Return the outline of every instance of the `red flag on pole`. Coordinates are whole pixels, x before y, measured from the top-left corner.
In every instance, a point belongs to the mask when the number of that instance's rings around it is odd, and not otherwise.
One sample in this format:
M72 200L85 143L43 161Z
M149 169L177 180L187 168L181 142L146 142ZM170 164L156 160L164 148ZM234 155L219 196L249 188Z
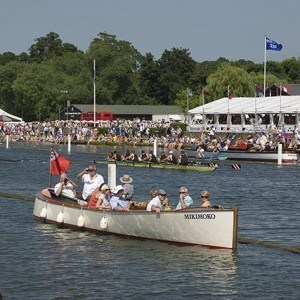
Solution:
M50 163L50 174L53 174L60 175L67 172L68 169L70 165L70 160L60 155L54 150L52 148L51 152Z

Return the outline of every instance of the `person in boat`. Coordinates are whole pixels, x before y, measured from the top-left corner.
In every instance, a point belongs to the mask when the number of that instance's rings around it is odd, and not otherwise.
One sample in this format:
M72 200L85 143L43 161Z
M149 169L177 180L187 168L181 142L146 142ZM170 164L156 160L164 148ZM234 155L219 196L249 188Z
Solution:
M158 195L158 189L151 189L150 194L150 201L149 199L148 203L154 198Z
M152 163L156 163L154 164L158 163L157 159L158 158L154 155L153 150L150 150L148 157L148 162Z
M110 187L106 184L103 184L101 187L100 191L101 191L100 195L98 196L98 200L95 206L96 209L104 209L108 210L111 209L110 202L110 195L111 191Z
M152 211L159 212L165 209L163 207L163 202L167 196L166 192L164 190L160 189L159 189L157 193L157 196L155 197L151 200L148 202L146 210L148 211Z
M188 157L184 150L181 150L180 156L178 158L178 164L181 165L188 165L189 163Z
M134 187L131 183L133 182L133 178L128 175L129 174L125 174L119 179L122 184L124 192L123 194L127 202L128 201L132 201L133 196L134 192Z
M144 150L142 150L141 153L140 160L143 161L147 160L148 156Z
M175 155L174 156L173 151L169 151L169 155L162 161L165 162L172 164L177 164L177 159Z
M115 150L113 153L113 159L111 160L116 161L122 161L124 158L122 155Z
M201 158L200 159L205 157L204 150L202 147L202 146L199 145L197 149L197 158Z
M163 210L171 210L172 208L169 202L169 200L167 196L166 196L162 202L163 208Z
M167 157L166 153L165 152L161 152L161 154L159 160L161 162L163 162Z
M149 162L150 163L158 163L156 156L153 154L153 150L150 150L149 154L148 154L144 160L145 161Z
M110 200L110 205L112 209L112 210L121 211L129 211L129 208L125 198L123 197L123 193L124 191L122 185L117 185L113 191L113 195Z
M114 153L112 152L110 152L106 159L108 161L114 161Z
M123 157L123 160L130 160L131 158L131 154L129 150L127 150Z
M139 157L138 156L135 152L136 151L132 150L130 156L130 160L133 162L138 162L139 161Z
M104 178L99 174L97 174L97 170L95 165L90 165L89 167L84 169L82 172L78 173L77 178L83 182L84 184L82 195L82 199L88 202L89 201L92 194L103 182L104 184Z
M54 187L54 189L43 189L42 194L48 197L55 199L60 200L64 197L76 200L76 192L77 184L67 177L67 174L61 174L59 183L57 183Z
M211 207L210 198L210 193L207 191L205 190L201 192L201 197L202 203L201 207Z
M97 190L95 190L91 196L90 200L88 203L88 208L93 209L111 209L109 201L110 201L110 189L108 185L104 183L102 183Z
M177 210L182 209L184 209L192 206L193 205L193 201L191 197L190 197L188 193L188 189L185 187L181 187L179 190L179 201L175 209Z

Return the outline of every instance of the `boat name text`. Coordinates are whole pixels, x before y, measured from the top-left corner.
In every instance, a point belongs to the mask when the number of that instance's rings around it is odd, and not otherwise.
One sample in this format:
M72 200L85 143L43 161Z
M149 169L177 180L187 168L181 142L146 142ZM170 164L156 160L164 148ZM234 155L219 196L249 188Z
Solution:
M185 215L185 219L214 219L216 218L215 214L185 214L184 217Z

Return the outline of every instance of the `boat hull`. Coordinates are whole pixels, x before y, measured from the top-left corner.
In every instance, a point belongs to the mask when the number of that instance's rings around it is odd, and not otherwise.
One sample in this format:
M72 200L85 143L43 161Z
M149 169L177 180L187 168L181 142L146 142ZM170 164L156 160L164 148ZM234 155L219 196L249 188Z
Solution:
M273 162L277 163L278 161L278 153L276 152L262 152L240 151L229 151L231 150L224 152L226 155L228 160L250 161L265 162ZM298 153L290 152L282 152L282 163L290 163L294 164L298 162L299 158L299 157Z
M122 161L118 162L100 161L98 161L97 164L114 164L118 166L135 167L149 168L158 169L175 169L182 170L197 171L201 171L210 172L215 170L216 168L215 166L205 165L200 164L190 165L184 165L164 164L157 164L141 162L135 162L137 163L131 162L126 162Z
M174 243L193 245L200 245L215 248L220 248L236 250L237 236L237 208L225 209L221 208L215 209L210 209L196 208L176 211L148 212L144 210L134 210L126 212L122 212L103 210L93 210L81 207L77 204L64 203L63 201L56 201L48 198L39 193L36 196L33 214L35 218L48 222L62 224L66 226L81 228L93 232L106 233L145 239L150 239ZM79 220L84 220L84 225L79 224ZM104 219L106 223L106 227L102 225Z

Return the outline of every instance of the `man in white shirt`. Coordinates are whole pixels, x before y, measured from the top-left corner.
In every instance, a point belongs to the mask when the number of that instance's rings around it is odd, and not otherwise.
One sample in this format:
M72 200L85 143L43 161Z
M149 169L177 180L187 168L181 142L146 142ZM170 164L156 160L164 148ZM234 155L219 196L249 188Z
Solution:
M158 195L151 200L148 204L146 210L148 211L152 211L159 212L164 209L162 203L166 197L166 192L164 190L160 189L158 192Z
M85 169L77 175L77 179L78 177L84 184L82 195L83 200L88 201L89 201L91 195L104 181L103 177L96 172L96 166L94 165L90 165L89 167Z

